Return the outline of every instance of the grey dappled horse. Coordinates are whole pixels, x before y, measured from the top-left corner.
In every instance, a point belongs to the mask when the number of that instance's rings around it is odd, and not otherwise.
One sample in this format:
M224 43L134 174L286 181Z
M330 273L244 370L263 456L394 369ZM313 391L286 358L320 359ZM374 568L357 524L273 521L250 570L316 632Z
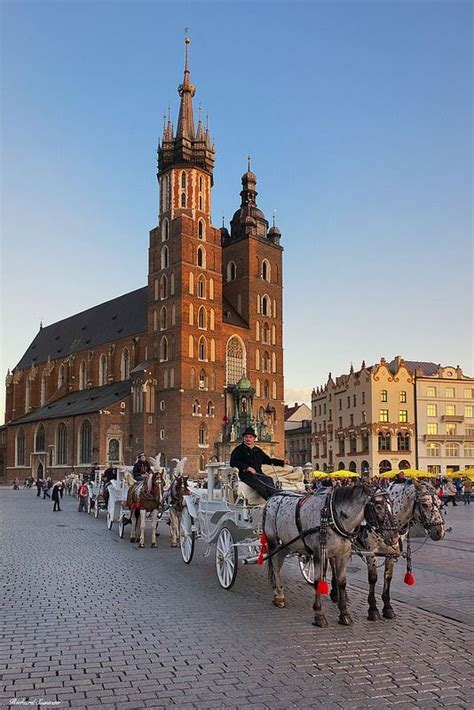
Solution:
M364 484L357 484L353 486L331 488L318 494L303 496L293 494L276 494L267 501L264 511L263 527L268 543L268 555L273 555L268 558L269 578L273 588L273 603L281 608L286 605L280 570L287 555L292 552L311 555L318 566L322 557L329 561L338 591L339 623L345 625L353 624L347 609L346 578L347 567L351 556L353 539L365 517L370 518L373 527L383 531L384 538L388 544L392 543L393 524L388 497L381 489ZM321 594L315 582L314 626L327 626L327 620L321 610ZM327 524L325 535L320 534L321 512Z
M409 480L399 483L392 483L388 489L391 501L395 528L399 539L406 536L412 523L416 523L422 526L431 540L436 541L442 540L445 535L445 524L439 499L434 488L427 482ZM376 556L385 556L383 593L382 594L383 604L382 617L390 619L395 616L390 600L390 587L393 575L393 566L402 552L398 543L388 546L376 531L372 531L362 528L355 541L355 547L373 553L367 556L366 560L368 568L369 594L368 599L369 606L368 619L374 621L381 620L377 607L375 593L375 587L377 580L377 573ZM332 585L331 598L336 602L337 594L334 585Z

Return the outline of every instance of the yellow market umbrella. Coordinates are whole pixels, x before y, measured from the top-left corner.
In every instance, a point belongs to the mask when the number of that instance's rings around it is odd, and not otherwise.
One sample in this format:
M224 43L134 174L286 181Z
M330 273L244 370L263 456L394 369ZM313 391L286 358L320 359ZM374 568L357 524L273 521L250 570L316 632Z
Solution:
M387 479L394 478L399 472L399 470L389 470L379 475L379 478Z
M439 474L430 473L426 471L422 470L414 469L405 469L397 472L402 473L407 477L414 478L438 478Z
M320 479L327 478L329 474L327 472L316 470L317 471L313 471L312 476L315 479Z
M332 478L358 478L360 475L356 472L348 470L340 469L341 470L333 471L328 475Z
M444 475L443 477L454 478L467 478L472 481L474 481L474 468L470 468L468 469L457 471L452 471Z

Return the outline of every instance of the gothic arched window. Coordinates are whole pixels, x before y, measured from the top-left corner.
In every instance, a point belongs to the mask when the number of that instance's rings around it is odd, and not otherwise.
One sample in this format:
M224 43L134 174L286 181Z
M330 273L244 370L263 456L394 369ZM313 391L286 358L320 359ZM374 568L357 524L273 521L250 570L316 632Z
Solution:
M169 264L169 250L167 246L166 245L162 247L161 254L161 269L163 269L168 268Z
M24 430L20 428L17 433L16 438L16 466L25 466L25 435Z
M169 223L168 219L164 219L162 227L162 241L167 241L169 238Z
M198 238L201 240L205 241L206 236L205 229L205 224L203 220L201 218L198 223Z
M269 262L265 258L262 262L261 274L262 278L263 279L269 282L271 281L271 268Z
M167 278L165 274L164 273L161 277L160 282L160 299L163 300L167 298L168 296L168 282Z
M107 385L107 359L105 354L101 354L99 361L99 386Z
M197 252L197 266L202 268L206 268L206 255L204 247L199 246Z
M58 375L58 388L61 388L65 383L65 368L64 364L61 364L59 368Z
M86 362L83 360L80 365L79 372L79 388L80 390L84 390L86 386Z
M45 452L45 432L44 428L41 423L36 430L35 439L35 452Z
M227 282L232 281L236 279L237 277L237 269L236 264L232 261L230 261L227 265Z
M205 337L201 336L199 340L198 349L198 359L202 361L207 361L207 342Z
M166 330L167 328L167 310L165 306L163 306L161 310L160 317L160 330Z
M65 424L62 422L57 426L56 437L56 465L63 465L67 464L67 429Z
M120 460L120 450L119 441L116 439L110 439L108 446L108 459L109 463L118 463Z
M197 294L200 299L201 298L205 299L206 297L206 282L205 277L201 275L198 280L198 282L197 287L198 285Z
M129 379L130 375L130 357L128 348L124 348L122 352L121 359L121 381Z
M246 355L243 343L238 337L232 336L227 343L226 352L226 386L236 384L246 372Z
M169 360L168 359L168 341L166 337L165 336L161 339L160 344L160 360L161 362Z
M199 307L198 316L198 328L202 329L206 329L207 327L207 317L206 310L204 306Z
M92 428L90 423L88 420L84 420L81 425L79 435L79 464L87 464L91 463L92 455Z

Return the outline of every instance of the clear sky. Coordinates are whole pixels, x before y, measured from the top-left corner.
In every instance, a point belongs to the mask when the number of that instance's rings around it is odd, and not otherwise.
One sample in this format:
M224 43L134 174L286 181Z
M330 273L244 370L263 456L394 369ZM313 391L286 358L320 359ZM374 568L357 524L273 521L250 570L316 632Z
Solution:
M258 203L270 221L275 210L284 248L284 335L287 402L308 399L312 388L354 366L395 356L458 365L474 376L472 298L473 255L472 232L472 2L294 2L139 2L64 0L60 2L2 2L2 291L1 376L15 366L38 330L40 319L46 325L146 284L148 232L157 222L156 150L164 111L170 103L175 124L184 57L184 27L189 26L192 82L198 87L194 103L208 113L217 151L213 200L213 224L229 220L239 205L240 180L249 152L258 178Z

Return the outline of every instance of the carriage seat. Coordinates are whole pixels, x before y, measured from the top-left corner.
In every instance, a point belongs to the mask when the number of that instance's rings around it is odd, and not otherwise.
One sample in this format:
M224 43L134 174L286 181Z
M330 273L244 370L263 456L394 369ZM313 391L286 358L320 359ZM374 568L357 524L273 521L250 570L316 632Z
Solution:
M306 491L304 483L304 473L302 467L293 467L289 465L278 467L270 465L263 465L262 470L265 474L271 476L275 482L279 484L282 490L293 491L303 493Z
M242 481L239 481L238 486L238 495L243 497L246 502L247 506L255 506L264 505L267 501L262 497L253 489Z

